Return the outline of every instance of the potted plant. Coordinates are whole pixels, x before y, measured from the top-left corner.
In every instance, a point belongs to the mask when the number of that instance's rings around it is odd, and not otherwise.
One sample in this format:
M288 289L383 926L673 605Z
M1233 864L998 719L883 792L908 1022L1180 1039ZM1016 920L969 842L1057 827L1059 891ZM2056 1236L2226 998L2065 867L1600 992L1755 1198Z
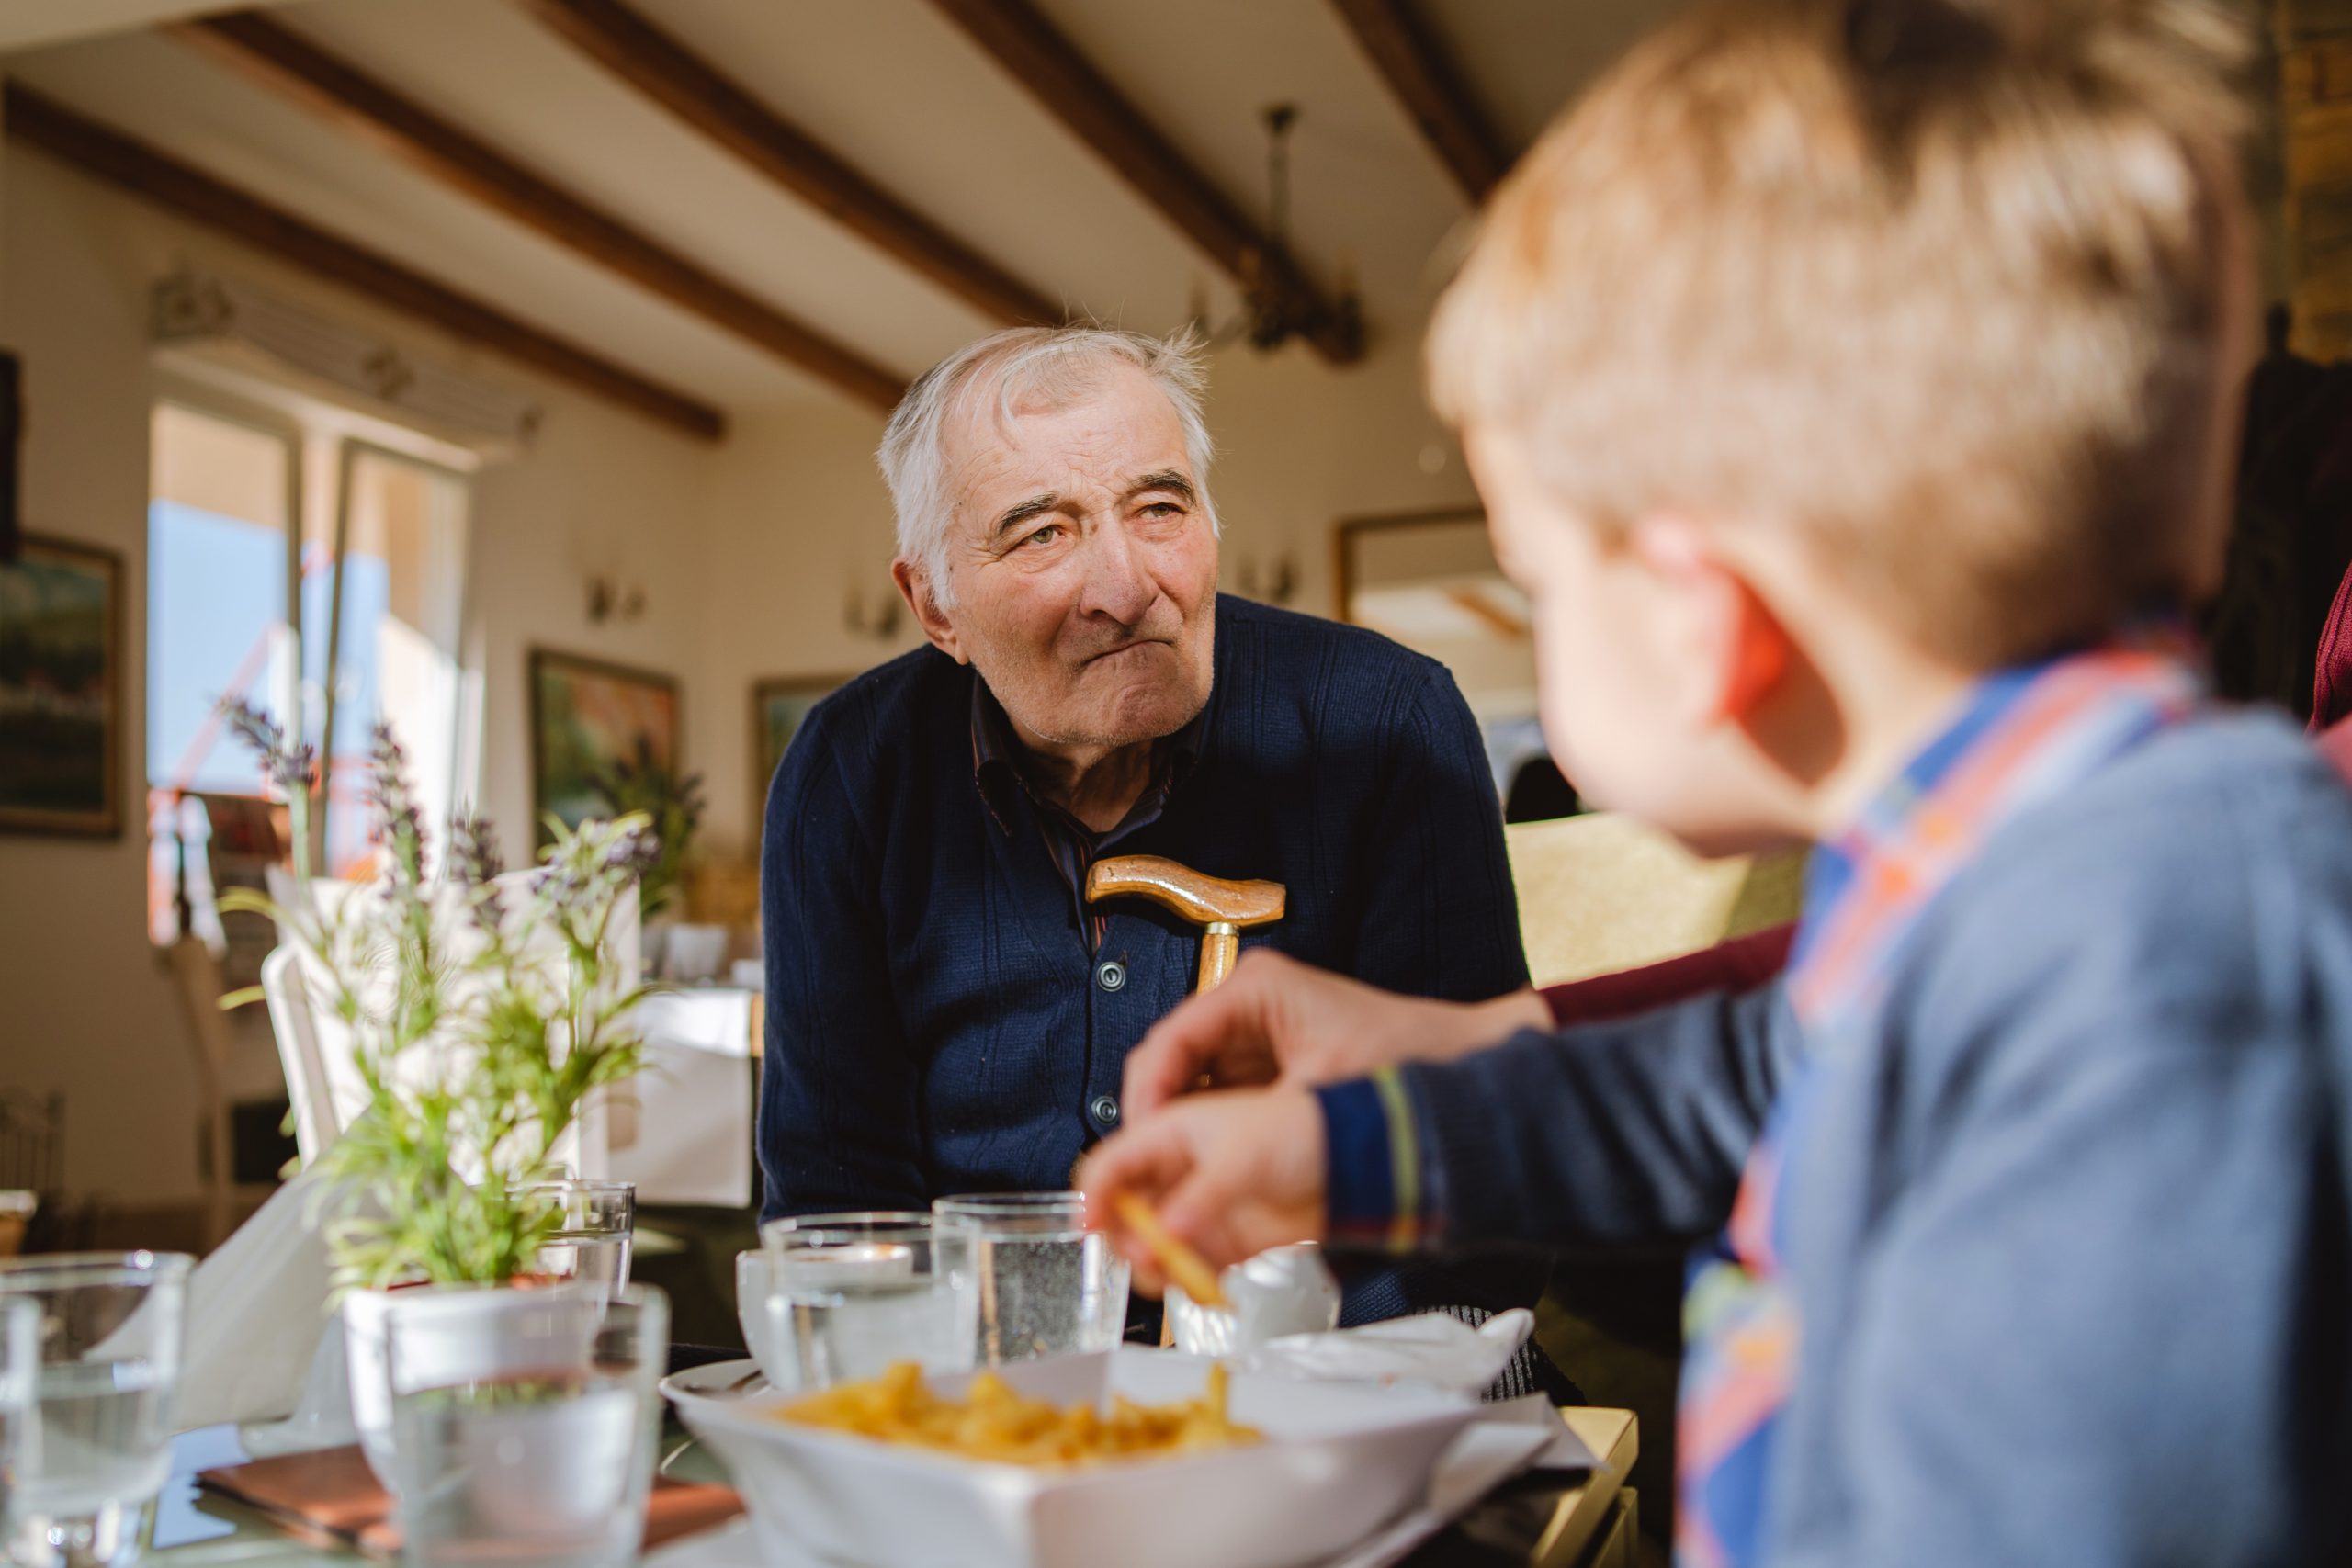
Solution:
M613 818L642 814L657 845L640 883L641 942L646 973L665 973L667 935L676 922L673 907L705 808L700 774L681 774L655 756L650 739L638 739L634 759L617 759L595 779L595 786Z
M528 877L503 876L490 829L477 817L453 822L440 877L427 875L427 840L395 736L380 724L373 735L369 795L379 815L378 873L368 887L315 889L308 877L308 808L316 782L313 749L290 747L278 725L249 705L223 705L231 725L260 753L269 783L289 804L297 895L288 905L242 890L224 896L222 908L266 913L302 956L304 978L347 1039L368 1104L316 1161L333 1276L344 1310L355 1425L385 1479L390 1413L381 1358L385 1292L402 1287L506 1288L528 1278L560 1219L554 1204L530 1189L553 1174L555 1154L593 1093L638 1069L640 1043L629 1018L645 987L624 986L611 952L616 917L660 851L651 825L641 812L562 827ZM435 1311L463 1360L466 1314Z

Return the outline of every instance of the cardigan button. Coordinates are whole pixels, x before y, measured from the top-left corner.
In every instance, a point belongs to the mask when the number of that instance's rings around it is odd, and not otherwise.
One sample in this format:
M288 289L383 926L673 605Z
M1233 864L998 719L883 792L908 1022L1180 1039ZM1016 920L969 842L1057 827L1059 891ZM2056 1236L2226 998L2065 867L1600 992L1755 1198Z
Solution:
M1105 1094L1095 1097L1089 1109L1095 1122L1106 1127L1115 1126L1119 1118L1119 1108L1117 1100L1112 1095Z
M1096 976L1099 986L1107 992L1115 992L1123 987L1127 978L1125 967L1116 960L1106 960L1098 966Z

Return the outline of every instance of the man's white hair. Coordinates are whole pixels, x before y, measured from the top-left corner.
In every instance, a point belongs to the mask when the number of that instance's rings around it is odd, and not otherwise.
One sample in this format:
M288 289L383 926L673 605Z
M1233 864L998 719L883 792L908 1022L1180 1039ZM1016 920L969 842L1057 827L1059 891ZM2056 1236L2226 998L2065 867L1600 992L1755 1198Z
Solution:
M1213 446L1198 400L1206 378L1200 340L1189 328L1167 339L1095 326L1017 327L980 338L952 354L915 380L891 414L876 457L893 501L899 556L920 565L942 606L954 604L947 553L956 503L945 491L944 432L952 417L978 407L991 391L996 419L1009 422L1022 404L1064 409L1098 388L1105 371L1121 364L1143 371L1166 396L1182 426L1199 505L1215 535L1219 526L1207 485Z

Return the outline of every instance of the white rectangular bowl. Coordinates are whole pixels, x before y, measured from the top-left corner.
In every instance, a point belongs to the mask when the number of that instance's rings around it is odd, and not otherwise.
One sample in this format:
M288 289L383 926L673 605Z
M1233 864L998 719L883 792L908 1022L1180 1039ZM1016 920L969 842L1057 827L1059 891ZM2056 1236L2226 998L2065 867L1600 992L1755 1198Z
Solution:
M1291 1382L1236 1373L1230 1384L1231 1416L1263 1432L1261 1443L1229 1450L1067 1471L980 1462L783 1421L771 1413L791 1395L712 1398L665 1383L686 1423L729 1466L757 1530L777 1557L808 1556L858 1568L1290 1568L1332 1556L1423 1499L1436 1461L1479 1410L1475 1402L1425 1390ZM1113 1392L1152 1405L1198 1397L1209 1361L1168 1352L1127 1348L1010 1365L1001 1373L1020 1393L1066 1404L1105 1401ZM941 1376L931 1385L952 1397L968 1379Z

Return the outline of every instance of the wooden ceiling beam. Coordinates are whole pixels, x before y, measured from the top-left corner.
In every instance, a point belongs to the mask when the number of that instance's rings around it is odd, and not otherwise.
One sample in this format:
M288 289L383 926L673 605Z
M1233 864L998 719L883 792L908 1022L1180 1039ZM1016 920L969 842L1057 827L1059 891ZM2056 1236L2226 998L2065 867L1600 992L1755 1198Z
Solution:
M13 80L5 92L6 135L85 173L279 259L430 322L476 345L497 352L596 395L707 440L718 440L726 430L721 412L673 390L323 229L52 100Z
M1361 330L1351 311L1339 308L1148 121L1028 0L931 0L935 8L963 29L1044 107L1112 167L1232 277L1250 287L1262 278L1308 326L1307 335L1327 359L1336 364L1350 364L1362 355Z
M867 403L887 411L905 389L903 378L743 290L513 160L362 71L274 21L246 11L180 24L174 33L241 73L330 122L355 131L429 175Z
M648 97L837 222L990 317L1010 325L1061 323L1067 315L1046 298L933 223L750 95L739 85L622 0L520 0L541 22Z
M1504 175L1510 164L1469 88L1425 28L1410 0L1331 0L1335 10L1394 94L1418 125L1423 136L1474 206L1481 203Z

